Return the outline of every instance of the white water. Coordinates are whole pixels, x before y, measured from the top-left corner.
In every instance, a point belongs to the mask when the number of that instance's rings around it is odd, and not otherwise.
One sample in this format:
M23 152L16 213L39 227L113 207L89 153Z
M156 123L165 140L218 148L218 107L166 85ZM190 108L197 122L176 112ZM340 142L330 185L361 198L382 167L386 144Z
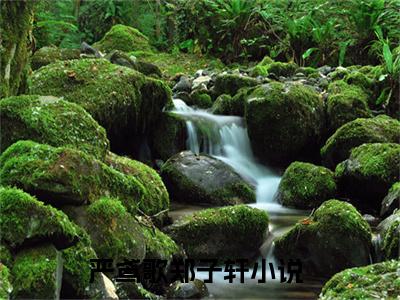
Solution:
M174 99L175 110L171 112L180 116L186 121L188 137L187 144L188 149L197 154L201 152L206 153L223 161L229 165L239 174L245 179L256 186L256 195L257 203L253 205L268 210L269 213L274 212L278 213L283 211L288 212L288 210L284 208L273 200L280 181L280 177L274 174L266 167L258 163L255 158L251 148L247 130L244 125L243 118L235 116L231 116L213 115L205 110L192 108L186 105L185 102L179 99Z

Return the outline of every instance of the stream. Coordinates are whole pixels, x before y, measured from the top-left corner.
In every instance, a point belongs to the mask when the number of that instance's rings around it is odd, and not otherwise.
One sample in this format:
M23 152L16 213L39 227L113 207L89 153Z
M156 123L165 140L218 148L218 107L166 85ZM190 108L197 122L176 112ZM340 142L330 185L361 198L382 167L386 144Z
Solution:
M267 167L258 163L253 154L243 118L235 116L214 115L205 110L193 108L180 99L174 99L175 109L171 112L186 121L187 135L187 149L197 154L205 153L221 160L230 166L256 189L256 203L249 205L267 211L270 220L269 229L269 235L260 250L260 259L265 258L267 264L271 262L277 270L278 263L273 255L273 240L286 232L298 221L309 215L310 211L290 209L282 206L273 199L281 178ZM240 283L237 277L232 284L224 280L224 272L214 273L214 283L207 283L211 298L220 299L226 298L247 299L261 298L266 299L316 299L321 290L322 282L321 278L302 278L304 283L281 283L278 274L276 279L271 279L267 267L267 283L257 283L257 279L251 279L251 272L246 273L245 283ZM174 221L182 216L205 208L202 207L173 203L171 208L170 215ZM203 273L196 273L196 278L206 279L208 275Z

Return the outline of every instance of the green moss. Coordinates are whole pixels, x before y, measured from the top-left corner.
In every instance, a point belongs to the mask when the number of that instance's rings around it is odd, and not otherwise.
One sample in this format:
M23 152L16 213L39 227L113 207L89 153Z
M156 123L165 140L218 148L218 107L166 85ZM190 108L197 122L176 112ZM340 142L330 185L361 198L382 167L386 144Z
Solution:
M355 268L345 270L337 274L333 277L324 285L320 298L321 300L336 299L342 299L346 300L351 299L367 299L372 298L393 300L397 298L400 293L400 279L398 275L398 271L400 267L400 260L392 260L363 267Z
M262 66L266 66L274 62L274 60L268 56L265 56L262 60L258 65Z
M13 257L10 251L9 246L7 246L4 244L2 245L0 245L0 263L8 267L12 267Z
M143 163L124 157L118 156L110 152L106 159L106 164L107 164L114 169L128 176L132 176L142 184L146 191L138 204L138 208L144 212L153 215L169 208L169 197L168 192L158 173L153 169Z
M303 263L303 269L305 273L309 274L325 276L330 276L346 268L354 266L358 266L369 263L369 252L371 241L371 231L367 222L363 219L361 215L351 204L337 200L330 200L325 202L308 218L301 221L294 226L291 230L275 241L275 253L279 258L286 259L300 259Z
M52 146L62 146L74 148L81 150L93 155L98 158L103 160L109 147L109 142L106 136L105 130L99 126L97 122L83 109L78 105L64 101L62 99L49 96L15 96L3 99L0 103L0 111L2 122L2 131L0 145L0 152L4 151L7 147L19 140L33 140L37 142L48 144Z
M273 62L267 65L267 72L270 74L274 73L273 74L277 76L281 76L288 77L294 75L297 69L298 69L298 65L292 62L287 63L279 62Z
M374 118L359 118L344 125L337 130L326 142L320 152L325 164L331 168L333 168L340 162L349 157L351 149L365 143L394 142L398 142L400 139L400 122L385 115L381 115Z
M254 151L257 157L263 161L277 165L283 164L298 159L302 156L310 155L315 149L319 143L325 122L323 102L319 94L310 88L300 84L285 84L273 82L269 84L260 86L255 89L246 97L245 108L245 114L250 140Z
M90 113L95 120L106 129L111 145L115 148L121 147L127 153L132 150L126 141L134 139L135 135L141 135L150 132L155 127L164 107L172 105L171 92L167 85L161 81L149 78L132 69L115 65L104 59L80 59L53 63L34 72L32 79L31 93L35 94L50 95L62 97L67 101L77 103Z
M28 141L20 141L9 147L0 158L0 178L3 184L20 187L29 192L38 196L40 200L59 206L66 203L79 204L87 202L94 202L102 196L109 196L119 198L130 213L136 213L138 205L143 202L144 196L147 192L140 181L132 176L127 176L109 167L95 158L77 150L66 148L57 148ZM141 206L145 213L153 213L156 208L151 206L150 212Z
M141 228L133 216L129 214L123 205L118 199L106 198L102 198L89 206L87 210L87 224L84 226L91 236L93 247L99 257L110 257L117 261L121 261L124 259L137 259L141 260L144 258L146 249L144 238Z
M335 81L328 86L328 90L330 94L327 100L327 113L329 125L329 131L333 132L343 125L357 118L365 118L372 117L372 114L368 106L368 95L359 87L354 85L350 85L342 81Z
M200 108L206 109L211 107L213 103L210 95L205 92L201 90L196 90L190 94L191 101L190 105L193 105Z
M258 81L255 79L250 77L232 74L227 74L223 75L216 76L214 88L215 92L217 95L226 94L233 96L239 91L239 89L246 87L252 87L257 85Z
M224 94L218 97L214 103L211 110L214 114L227 115L234 115L244 117L245 103L246 99L248 96L255 88L243 88L238 91L236 95L232 97L229 95Z
M143 225L142 227L142 231L145 238L146 248L146 259L161 259L171 261L174 254L178 253L180 249L177 245L169 236L165 234L155 227L153 225L152 227Z
M302 209L316 208L325 201L336 196L336 185L333 172L328 169L308 163L300 162L293 162L286 170L279 185L277 197L279 202L286 206Z
M100 51L109 52L113 50L119 50L127 52L132 51L151 51L148 38L135 28L120 24L117 24L112 27L105 35L102 39L94 44L93 47L100 50Z
M138 51L134 52L129 53L137 58L137 59L157 65L161 70L165 77L169 78L181 73L188 74L194 74L197 70L204 69L209 69L218 71L224 69L224 64L218 59L205 56L201 56L194 54L179 53L151 52Z
M353 199L362 201L370 209L380 210L382 200L391 186L400 179L398 167L400 164L400 145L393 143L374 143L370 144L364 144L353 149L349 158L337 166L335 174L338 179L339 187L343 194Z
M60 60L80 59L80 49L62 49L52 46L46 46L48 47L43 47L36 51L31 58L31 66L33 70L36 70L43 66L53 63Z
M35 2L31 0L25 1L2 1L0 5L0 34L1 38L0 45L0 99L9 96L25 92L27 74L28 70L28 62L29 56L28 41L32 41L33 37L31 35L33 16L33 10Z
M0 264L0 298L3 299L10 299L10 295L12 290L11 279L10 271L7 266L1 263Z
M316 77L316 78L320 77L318 70L312 67L299 67L296 71L296 73L301 73L308 77Z
M210 257L222 259L238 257L245 258L249 258L256 254L259 248L263 242L268 228L268 217L266 212L243 205L237 205L214 209L208 209L197 212L192 215L184 216L172 225L167 231L177 243L182 244L189 257L194 259L199 258ZM248 239L251 235L251 244Z
M263 76L267 76L268 74L268 68L266 66L262 65L257 65L250 70L250 74L252 77Z
M400 211L395 214L396 216L393 221L390 225L384 232L382 236L382 241L383 241L381 249L384 257L386 260L393 258L393 259L397 259L399 258L400 244Z
M65 214L50 206L44 204L28 194L16 188L0 188L0 202L2 215L0 221L1 240L13 247L19 246L27 240L45 240L53 242L58 248L64 248L77 242L77 229L74 224L70 222L68 218Z
M349 74L344 77L344 81L350 84L355 85L360 87L366 91L369 91L374 83L369 77L362 73L357 71Z
M346 75L350 74L350 71L347 69L342 67L338 67L334 70L336 71L330 72L328 76L333 80L338 80L343 79Z
M13 278L12 282L13 286L12 297L17 299L21 298L34 299L34 298L51 299L55 296L55 292L57 288L56 283L57 262L56 253L56 249L51 245L44 245L20 251L16 257L14 265L11 271Z
M382 203L380 214L381 217L386 217L390 215L398 208L399 208L400 202L400 181L395 183L394 183L383 200Z

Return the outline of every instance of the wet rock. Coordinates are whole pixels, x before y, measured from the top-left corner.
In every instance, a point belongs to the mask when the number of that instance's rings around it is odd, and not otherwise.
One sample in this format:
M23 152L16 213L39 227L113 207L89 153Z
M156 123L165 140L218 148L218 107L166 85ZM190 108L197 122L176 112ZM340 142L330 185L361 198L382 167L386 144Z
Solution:
M319 299L323 300L334 299L367 299L372 297L378 299L395 299L400 293L400 286L398 282L400 264L400 260L392 260L363 267L348 269L341 272L332 277L324 286Z
M82 42L80 48L81 53L86 54L93 55L97 58L100 58L104 56L96 49L91 46L87 43L86 42Z
M400 208L400 182L398 182L393 184L385 198L383 199L380 213L381 217L386 217L391 214L392 214L394 210Z
M93 47L103 52L110 52L113 50L118 50L126 52L137 51L151 51L151 49L148 38L135 28L120 24L117 24L112 27L105 35L100 41L93 44Z
M0 187L0 200L2 215L0 222L1 239L2 243L8 245L14 249L24 244L30 244L41 241L46 241L54 244L59 249L67 248L78 242L79 238L76 226L72 223L64 213L48 205L45 205L30 195L16 188L6 188Z
M106 136L106 132L84 109L77 105L52 96L41 96L32 95L28 96L16 96L3 99L0 103L1 125L1 135L0 152L2 152L8 147L19 140L30 140L54 146L64 146L78 149L94 156L99 159L104 159L106 153L109 148L109 142Z
M167 294L167 299L201 299L206 297L209 295L208 290L204 282L198 279L194 279L196 280L185 283L181 283L180 281L173 282L168 289Z
M235 74L221 74L216 77L215 81L214 90L216 95L218 96L223 94L227 94L233 96L242 88L247 87L251 87L255 86L259 83L256 79L246 76L239 75Z
M207 87L208 85L211 81L211 77L209 76L199 76L193 80L192 85L193 90L197 89L198 88L203 86Z
M134 214L139 210L147 214L151 215L168 208L168 202L165 198L149 197L145 196L149 192L138 179L133 176L126 175L108 166L95 158L77 150L61 147L57 148L28 141L19 141L8 148L0 158L0 180L5 185L17 186L34 195L44 202L49 203L58 207L67 204L79 205L83 203L91 203L104 196L119 198L130 213Z
M162 167L161 171L161 175L166 185L172 199L176 201L201 205L209 204L214 205L225 205L243 203L250 203L255 201L255 194L251 186L244 181L232 168L221 161L206 155L196 155L189 151L185 151L171 157Z
M165 83L145 76L137 71L121 66L115 65L104 59L81 59L54 63L34 72L32 79L31 94L37 94L64 97L64 100L81 105L99 124L105 128L113 150L119 153L125 153L132 154L139 150L143 136L149 135L156 126L164 108L172 105L171 92Z
M371 231L368 224L351 204L336 200L330 200L325 202L309 217L299 222L287 233L275 241L275 253L279 259L300 259L305 274L321 276L330 276L342 270L350 267L367 265L370 261Z
M64 49L52 46L48 46L38 49L31 58L31 64L32 70L36 70L43 66L59 61L62 61L74 59L80 59L80 49Z
M284 84L275 82L269 84L263 85L255 89L247 96L247 100L245 104L245 116L248 128L249 137L255 154L262 161L279 166L286 165L290 162L305 157L312 156L318 149L325 121L324 118L324 108L322 99L315 91L308 87L300 84Z
M352 150L349 159L339 164L336 168L335 175L338 181L338 187L341 194L351 199L359 207L363 210L370 212L379 211L381 208L381 203L390 188L395 182L400 180L399 176L400 154L400 145L392 143L376 143L372 144L364 144Z
M192 89L192 84L189 79L189 78L185 76L181 76L179 80L175 86L173 87L172 91L177 93L182 92L186 92L190 93Z
M316 208L325 201L334 198L336 195L336 185L333 172L326 168L308 163L300 162L293 162L286 170L280 182L277 193L277 199L282 205L300 209L307 209Z
M273 74L277 76L289 77L295 74L296 70L298 69L298 65L292 62L287 63L279 62L273 62L267 65L266 64L266 69L269 75Z
M243 205L239 205L213 209L208 209L197 212L192 215L184 216L166 229L166 231L177 243L182 245L186 252L189 258L198 259L209 257L222 260L228 259L243 258L252 259L258 255L259 249L267 235L268 227L268 217L266 212ZM248 241L251 236L251 242Z
M387 218L380 223L377 228L380 234L381 240L380 249L382 253L385 260L392 259L400 259L400 209L392 215Z
M334 168L339 163L348 158L352 149L365 143L395 143L400 141L400 122L385 115L381 115L374 118L359 118L344 125L337 130L326 142L321 150L321 154L324 164L330 168Z

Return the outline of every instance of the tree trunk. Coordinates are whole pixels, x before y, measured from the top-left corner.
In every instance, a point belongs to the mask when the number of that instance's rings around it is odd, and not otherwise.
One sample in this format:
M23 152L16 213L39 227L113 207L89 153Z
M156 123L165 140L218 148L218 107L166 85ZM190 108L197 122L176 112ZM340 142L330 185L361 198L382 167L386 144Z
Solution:
M0 0L0 98L6 97L19 94L25 92L26 86L26 81L28 72L29 44L32 40L32 28L34 0L28 0L16 1L8 0Z

